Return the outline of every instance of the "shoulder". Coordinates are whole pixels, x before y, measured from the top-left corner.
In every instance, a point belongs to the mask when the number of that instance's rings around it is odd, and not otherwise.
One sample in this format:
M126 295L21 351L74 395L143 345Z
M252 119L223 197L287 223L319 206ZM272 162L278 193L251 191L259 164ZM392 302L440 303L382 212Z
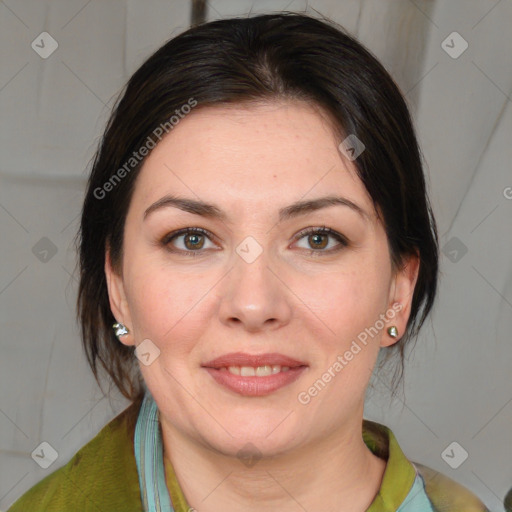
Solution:
M374 510L383 510L385 505L387 510L425 510L430 502L430 510L437 512L490 512L477 496L468 489L445 475L433 469L409 459L402 450L395 436L390 428L382 424L364 419L363 424L363 439L367 446L374 454L387 461L386 467L379 495L383 502L383 506ZM424 508L417 508L417 502Z
M461 511L468 512L489 512L489 510L479 498L467 488L443 474L433 469L416 462L411 462L416 468L418 473L422 478L424 483L426 495L434 507L435 512L457 512Z
M39 482L18 499L7 512L67 512L71 510L78 510L86 512L96 512L106 510L122 510L128 512L140 512L142 508L136 464L133 449L133 439L136 417L141 403L135 402L112 420L88 443L79 450L67 464L52 473Z

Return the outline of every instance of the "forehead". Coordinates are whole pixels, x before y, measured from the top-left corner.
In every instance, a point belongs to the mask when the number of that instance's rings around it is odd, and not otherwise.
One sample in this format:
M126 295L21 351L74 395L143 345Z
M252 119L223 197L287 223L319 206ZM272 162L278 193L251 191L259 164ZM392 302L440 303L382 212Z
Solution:
M340 194L356 201L369 212L373 210L371 199L356 173L354 165L340 153L338 147L341 142L328 116L318 108L304 102L290 101L269 104L198 107L185 117L167 134L146 159L137 179L133 200L135 208L142 209L168 193L191 197L224 205L235 214L274 209L300 199L305 200L327 195Z

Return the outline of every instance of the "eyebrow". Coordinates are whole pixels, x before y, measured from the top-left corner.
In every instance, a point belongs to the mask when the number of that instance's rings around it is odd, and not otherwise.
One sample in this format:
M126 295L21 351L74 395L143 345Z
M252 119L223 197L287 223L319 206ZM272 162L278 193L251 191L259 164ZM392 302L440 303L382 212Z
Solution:
M279 210L279 222L280 222L328 207L335 206L346 206L360 215L365 220L371 219L368 213L358 205L352 201L346 198L338 196L328 196L315 199L296 202ZM218 219L222 221L228 220L226 213L221 210L218 206L198 200L166 195L148 207L144 212L143 221L153 212L160 209L170 207L174 207L189 213L213 219Z

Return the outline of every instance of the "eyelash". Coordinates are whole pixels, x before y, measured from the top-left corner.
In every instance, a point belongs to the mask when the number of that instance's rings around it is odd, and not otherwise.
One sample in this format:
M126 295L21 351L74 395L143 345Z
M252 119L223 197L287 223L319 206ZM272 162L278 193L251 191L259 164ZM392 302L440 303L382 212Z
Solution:
M340 243L341 247L327 250L317 250L313 249L309 250L309 256L320 256L324 254L331 254L340 250L349 245L348 241L344 236L333 230L324 226L320 228L307 228L299 232L295 237L294 242L299 240L307 235L317 234L324 235L329 235L336 239ZM178 249L170 249L169 246L174 239L185 234L198 234L206 236L211 239L212 237L210 232L202 228L184 228L168 234L161 239L161 244L173 253L178 253L186 256L195 257L201 255L202 251L201 250L193 251Z

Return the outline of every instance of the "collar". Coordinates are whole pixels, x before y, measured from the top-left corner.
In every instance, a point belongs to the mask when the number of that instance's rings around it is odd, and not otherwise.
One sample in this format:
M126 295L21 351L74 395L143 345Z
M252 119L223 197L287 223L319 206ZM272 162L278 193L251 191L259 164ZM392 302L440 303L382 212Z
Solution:
M371 421L363 419L363 429L362 433L364 442L373 454L387 461L387 463L379 491L367 511L368 512L395 512L405 500L414 483L416 476L416 470L412 464L406 457L399 445L392 431L384 425Z
M158 418L158 410L155 402L148 392L145 396L138 418L134 439L135 453L143 503L160 504L160 508L150 508L154 510L185 512L191 510L183 494L173 467L168 457L163 457L163 448ZM364 442L373 454L387 461L385 470L379 491L366 512L395 512L405 500L414 483L416 476L416 470L401 449L392 431L384 425L368 420L363 419L362 426L362 434ZM170 498L175 509L166 501Z

